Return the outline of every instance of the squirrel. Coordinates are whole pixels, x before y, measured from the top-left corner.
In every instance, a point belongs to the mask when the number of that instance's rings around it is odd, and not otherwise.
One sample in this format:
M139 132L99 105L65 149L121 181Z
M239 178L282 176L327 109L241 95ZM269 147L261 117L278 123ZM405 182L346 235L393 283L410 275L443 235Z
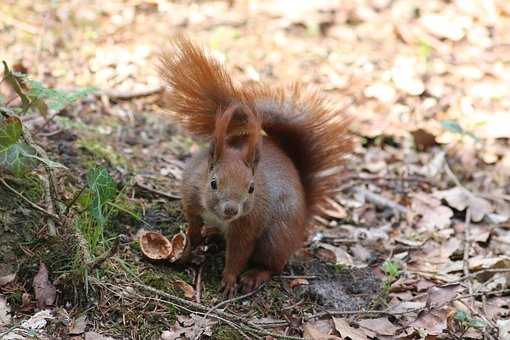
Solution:
M307 228L313 217L321 213L320 204L334 193L345 158L351 149L352 144L347 132L350 119L327 101L317 92L299 85L294 85L289 89L272 87L258 82L243 86L235 85L223 64L185 37L173 39L172 48L162 53L158 67L161 77L171 88L165 99L165 108L173 119L193 136L206 138L210 145L189 158L183 173L181 191L183 212L188 223L187 234L193 248L202 242L201 229L204 224L220 229L226 240L226 254L221 288L228 297L235 295L239 286L246 292L252 291L283 270L290 256L302 246L305 240ZM240 275L249 266L249 270Z

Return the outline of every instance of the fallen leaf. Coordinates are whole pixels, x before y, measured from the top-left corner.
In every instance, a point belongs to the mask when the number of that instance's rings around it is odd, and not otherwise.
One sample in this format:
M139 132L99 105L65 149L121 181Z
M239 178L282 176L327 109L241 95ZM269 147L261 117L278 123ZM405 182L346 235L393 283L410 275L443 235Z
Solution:
M329 252L328 258L333 259L335 259L336 264L343 265L351 266L353 265L353 261L351 255L347 253L347 251L340 247L337 247L327 243L320 242L319 244L318 242L319 247L323 249L328 252Z
M423 311L418 315L417 319L412 322L409 326L417 330L425 330L427 335L438 335L442 333L447 327L447 323L446 310L442 310L438 311Z
M338 203L334 200L330 198L327 199L328 207L321 206L321 211L326 215L333 218L338 219L344 219L347 217L347 213L343 207Z
M414 212L422 216L421 220L419 222L419 226L426 229L430 229L437 228L441 229L450 225L453 212L450 208L442 205L440 201L432 196L425 193L417 193L412 196L412 203L411 207Z
M397 58L393 67L392 72L392 78L394 83L397 88L405 92L410 95L417 96L422 94L425 90L425 86L421 78L416 69L418 62L415 58L403 57L402 56Z
M0 297L0 327L9 325L11 320L10 312L10 308L8 304L6 299L1 294Z
M444 168L445 158L446 153L443 151L439 151L441 152L436 153L429 163L426 164L423 168L419 169L419 173L427 177L428 178L432 178L438 175L442 170Z
M384 103L394 103L397 97L397 94L394 88L388 84L381 82L377 82L367 87L364 91L364 95L368 98L375 98Z
M114 338L107 336L102 335L98 333L92 331L88 331L90 332L85 333L85 340L115 340Z
M336 336L329 334L333 330L322 330L317 327L316 328L317 323L306 323L303 329L303 335L304 339L311 340L342 340L342 339Z
M476 196L465 189L460 187L455 187L449 190L441 191L436 191L434 194L435 197L446 200L448 205L460 211L462 211L469 207L471 214L471 221L476 222L480 222L486 214L491 213L493 209L490 203L486 200L482 198Z
M427 293L427 301L426 303L427 307L438 307L446 304L453 300L456 296L458 292L459 292L465 289L458 284L447 285L449 286L438 287L434 286L429 289Z
M458 41L462 39L465 35L466 29L471 23L471 18L465 16L449 14L447 15L436 14L434 15L425 15L420 18L420 22L425 29L432 34L440 38L446 38L453 41Z
M195 290L194 287L184 281L180 280L178 280L173 283L176 287L177 287L184 293L185 297L189 299L193 298L195 294Z
M391 336L395 335L400 328L394 325L389 321L387 317L381 317L383 318L371 319L366 319L359 321L360 326L376 333L379 335L386 335Z
M83 315L71 321L68 326L68 334L71 335L79 335L84 333L87 325L87 315Z
M21 326L26 329L33 330L38 330L44 328L47 324L47 320L49 320L54 319L53 315L52 315L50 310L45 309L38 312L31 317L27 320L22 322Z
M364 333L362 329L358 328L351 327L346 319L334 318L333 319L333 323L334 321L335 328L342 338L344 338L348 337L352 340L366 340L367 338L366 334Z
M411 135L413 136L414 142L418 150L423 151L428 149L433 146L437 145L437 142L435 140L435 136L429 132L423 129L416 129L418 130L411 131Z
M52 306L55 302L56 296L56 289L54 285L49 281L48 275L48 271L44 263L41 262L40 264L38 273L35 276L33 280L33 285L38 308L42 309L48 306Z
M309 285L309 281L303 278L297 278L292 280L289 282L289 286L292 290L293 289L298 286L303 285Z

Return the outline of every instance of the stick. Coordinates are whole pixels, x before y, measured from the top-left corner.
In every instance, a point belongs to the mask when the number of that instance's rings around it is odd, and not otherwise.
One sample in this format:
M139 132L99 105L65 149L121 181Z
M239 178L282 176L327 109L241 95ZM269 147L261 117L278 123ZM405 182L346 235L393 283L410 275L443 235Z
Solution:
M164 86L158 86L156 87L150 88L134 91L106 91L99 94L104 95L113 100L127 100L135 98L144 97L160 93L164 91Z
M6 187L6 188L12 192L31 206L35 209L53 218L58 219L58 216L52 213L33 202L27 198L22 194L12 187L2 178L0 178L0 183Z
M363 188L355 188L354 191L364 196L366 200L378 206L391 208L401 213L405 214L409 213L407 208L380 195L369 191Z

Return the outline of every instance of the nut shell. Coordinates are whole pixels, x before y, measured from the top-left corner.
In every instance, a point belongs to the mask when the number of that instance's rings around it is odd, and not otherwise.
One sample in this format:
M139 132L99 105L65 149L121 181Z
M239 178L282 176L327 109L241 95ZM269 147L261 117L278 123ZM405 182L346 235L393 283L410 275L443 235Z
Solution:
M173 248L172 243L165 237L161 234L156 232L146 232L141 235L139 240L142 253L147 257L154 260L160 260L167 259L172 254Z

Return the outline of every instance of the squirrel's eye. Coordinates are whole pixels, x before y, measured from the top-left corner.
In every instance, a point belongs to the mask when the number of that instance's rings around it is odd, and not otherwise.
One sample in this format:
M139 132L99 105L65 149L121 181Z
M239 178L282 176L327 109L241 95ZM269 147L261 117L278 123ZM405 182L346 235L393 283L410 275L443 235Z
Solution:
M210 183L211 188L214 190L218 189L217 188L217 183L215 178L213 178Z
M251 183L248 191L250 194L254 192L254 183Z

